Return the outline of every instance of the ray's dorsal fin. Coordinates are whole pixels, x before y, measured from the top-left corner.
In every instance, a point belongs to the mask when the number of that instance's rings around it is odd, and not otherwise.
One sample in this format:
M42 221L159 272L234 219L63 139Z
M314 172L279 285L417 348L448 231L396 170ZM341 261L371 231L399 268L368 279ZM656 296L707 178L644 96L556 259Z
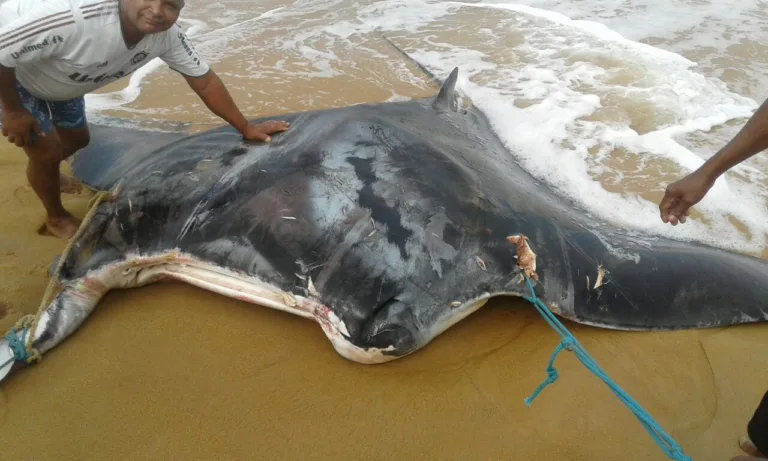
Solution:
M434 82L441 85L440 91L433 101L431 106L436 109L450 110L458 113L458 103L455 91L455 87L458 75L458 66L453 70L447 79L443 82L427 69L394 43L385 35L379 31L380 36L396 51L414 64Z
M455 67L447 79L442 84L439 92L433 101L432 106L437 109L450 110L455 112L458 111L458 105L455 90L459 68Z

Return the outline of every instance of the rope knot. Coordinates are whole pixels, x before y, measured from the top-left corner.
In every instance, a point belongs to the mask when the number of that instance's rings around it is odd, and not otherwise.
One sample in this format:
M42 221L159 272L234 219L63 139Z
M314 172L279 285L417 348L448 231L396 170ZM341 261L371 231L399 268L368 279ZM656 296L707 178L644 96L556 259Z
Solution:
M25 329L29 329L35 319L35 315L25 315L17 321L13 328L14 331L19 331Z
M36 348L31 348L26 357L25 362L30 365L33 363L38 363L42 360L42 356Z
M546 382L547 384L551 384L553 383L558 379L559 375L557 371L554 367L548 367L546 371L547 373L547 377Z
M0 365L0 368L4 368L10 363L17 361L23 361L29 364L40 361L41 355L37 349L33 348L27 350L24 339L28 332L28 327L23 327L19 329L13 328L4 336L13 355L12 357L4 363ZM19 330L22 333L20 338L18 334ZM19 325L26 322L20 321Z
M6 334L4 338L8 343L10 348L13 353L13 359L17 361L26 360L27 356L27 353L24 341L21 339L19 337L13 329ZM23 328L22 339L26 334L26 328Z
M13 357L5 363L0 366L0 368L4 368L9 363L15 361L23 361L29 364L40 361L42 357L39 351L35 348L31 347L27 350L27 344L25 340L28 334L31 334L31 328L35 320L35 316L31 315L26 315L18 320L14 326L10 330L3 338L7 341L13 355Z

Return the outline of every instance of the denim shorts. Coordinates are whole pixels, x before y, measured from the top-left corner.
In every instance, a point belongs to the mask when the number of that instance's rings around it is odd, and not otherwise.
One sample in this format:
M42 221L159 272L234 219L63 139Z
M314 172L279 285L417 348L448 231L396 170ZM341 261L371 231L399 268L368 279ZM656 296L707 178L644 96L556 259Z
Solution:
M59 128L72 130L82 128L87 125L84 97L76 98L64 101L46 101L36 97L30 93L18 82L16 82L16 87L23 106L37 119L44 134L49 133L54 125Z

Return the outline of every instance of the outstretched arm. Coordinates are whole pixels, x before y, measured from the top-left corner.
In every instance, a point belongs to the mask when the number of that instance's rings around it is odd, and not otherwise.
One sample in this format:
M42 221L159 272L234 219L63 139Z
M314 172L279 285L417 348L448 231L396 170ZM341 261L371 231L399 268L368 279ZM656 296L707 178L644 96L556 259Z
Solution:
M275 121L269 121L259 125L250 124L238 108L224 84L213 70L209 70L204 76L196 77L184 76L189 85L212 112L227 122L241 133L247 139L252 140L271 141L270 134L287 130L289 126L287 122Z
M714 184L718 177L736 165L768 148L768 100L766 100L731 141L695 171L683 178L671 184L667 187L663 198L659 205L660 215L663 222L675 225L679 222L684 223L689 212L689 208L702 200Z
M244 133L248 122L232 99L231 96L223 83L213 70L209 70L206 74L200 77L183 76L189 85L212 112L224 120L240 132Z
M240 132L246 139L251 140L271 141L270 134L285 131L289 128L288 123L280 121L270 121L257 125L248 122L235 103L224 84L211 68L200 57L192 44L178 25L174 25L170 31L170 41L168 51L160 56L171 68L182 74L189 85L212 112L224 120Z
M732 167L768 148L768 100L766 100L733 139L724 147L706 162L698 169L714 180Z

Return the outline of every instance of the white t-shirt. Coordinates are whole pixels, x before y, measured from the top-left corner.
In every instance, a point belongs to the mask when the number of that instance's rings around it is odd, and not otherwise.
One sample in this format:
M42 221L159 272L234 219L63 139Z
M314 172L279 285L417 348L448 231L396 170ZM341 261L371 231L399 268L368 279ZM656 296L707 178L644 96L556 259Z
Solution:
M177 23L166 32L148 35L132 48L126 46L121 29L118 0L0 0L0 65L14 69L18 80L33 96L50 101L62 101L82 96L131 73L156 57L161 58L172 69L189 76L197 77L207 73L210 67L202 60Z

